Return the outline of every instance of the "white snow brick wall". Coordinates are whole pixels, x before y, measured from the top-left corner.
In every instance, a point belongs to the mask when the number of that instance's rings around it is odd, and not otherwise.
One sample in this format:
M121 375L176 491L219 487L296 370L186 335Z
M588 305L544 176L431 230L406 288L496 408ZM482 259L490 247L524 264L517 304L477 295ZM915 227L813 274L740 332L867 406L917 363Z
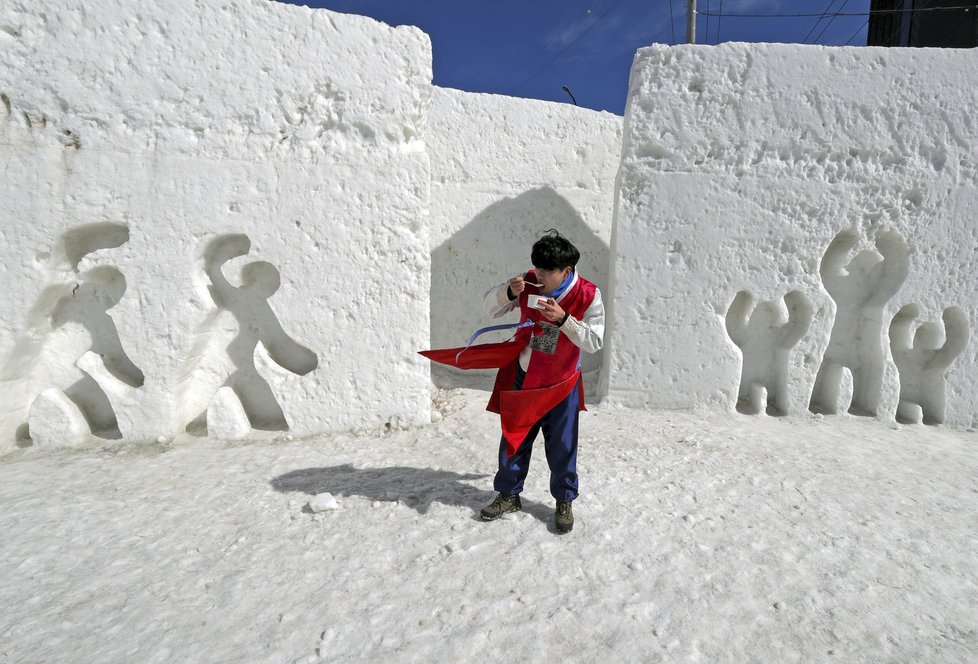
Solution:
M637 52L631 75L613 245L615 257L606 393L618 402L661 408L739 409L744 412L851 412L908 422L919 420L978 427L978 352L974 335L978 314L978 52L971 50L845 48L728 44L717 47L648 47Z
M530 246L549 228L557 228L581 250L580 274L598 285L607 300L614 184L620 160L622 117L570 105L434 88L427 141L432 166L431 211L431 348L462 346L476 329L489 325L519 322L517 313L490 322L483 311L482 296L488 288L530 268ZM460 371L433 365L432 378L439 387L463 386L488 388L496 371ZM587 393L595 391L604 351L582 358ZM483 335L477 343L506 340L510 333L496 332Z
M428 159L423 141L431 87L431 52L428 37L415 28L391 28L369 19L257 0L234 2L178 0L156 3L28 0L1 5L0 132L2 271L0 345L0 453L26 438L34 399L52 388L70 397L97 435L135 440L164 438L201 425L209 409L225 430L240 431L242 410L252 427L306 434L341 428L428 421L429 367L415 351L428 345ZM32 414L38 423L54 412L72 443L77 437L78 413L49 391ZM57 429L48 425L43 435L49 444Z

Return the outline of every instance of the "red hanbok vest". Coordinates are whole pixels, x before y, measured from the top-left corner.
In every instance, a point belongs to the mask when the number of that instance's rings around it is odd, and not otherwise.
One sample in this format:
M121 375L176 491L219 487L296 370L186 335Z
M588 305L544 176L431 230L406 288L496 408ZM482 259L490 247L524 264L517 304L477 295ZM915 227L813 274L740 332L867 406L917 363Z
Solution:
M521 390L513 390L517 371L518 357L499 369L487 410L500 414L503 433L509 455L515 452L530 430L542 417L571 393L575 386L579 386L579 409L584 410L584 389L580 369L581 350L539 311L528 307L528 295L540 293L540 289L528 285L518 298L522 322L533 320L534 326L518 330L515 340L521 349L527 345L531 346L531 356ZM578 320L582 319L586 310L593 301L597 286L578 275L572 287L558 302L562 309ZM526 281L536 282L535 270L526 274Z
M539 311L528 307L528 295L541 293L537 287L527 286L519 298L521 323L532 321L533 325L519 329L512 341L448 349L418 351L424 356L434 361L462 369L499 368L487 410L500 414L503 436L507 443L507 453L514 454L532 427L548 412L567 397L579 385L579 409L584 410L584 389L580 369L580 349ZM597 287L592 283L576 275L574 284L558 302L563 310L580 321L593 301ZM532 350L527 372L520 390L513 390L520 353L529 345ZM535 270L526 274L527 281L536 282Z

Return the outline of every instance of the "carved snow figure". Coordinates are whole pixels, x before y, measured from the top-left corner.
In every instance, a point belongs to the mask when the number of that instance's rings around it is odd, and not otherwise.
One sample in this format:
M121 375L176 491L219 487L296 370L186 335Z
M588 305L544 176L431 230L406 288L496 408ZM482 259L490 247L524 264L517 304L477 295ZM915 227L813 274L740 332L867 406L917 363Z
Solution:
M969 328L967 316L959 307L949 307L943 311L943 336L940 323L927 321L917 328L911 345L910 330L913 322L919 315L919 308L912 303L902 307L892 320L889 330L891 352L900 375L901 388L896 418L901 423L941 424L944 420L946 371L954 360L962 353L969 339Z
M848 261L848 256L860 239L856 232L848 230L838 234L828 246L820 266L820 274L824 287L838 306L829 342L817 374L809 407L812 412L834 414L838 407L843 368L848 368L852 375L853 389L849 414L876 416L881 396L884 357L882 335L884 306L898 291L906 279L909 269L909 248L902 236L893 230L879 234L876 241L878 252L866 249Z
M135 389L144 384L144 373L132 362L124 350L116 325L108 311L120 302L126 290L126 278L116 267L99 266L81 273L70 294L62 295L51 313L52 330L57 330L71 323L87 330L90 341L90 349L77 358L74 364L87 375L64 392L76 403L94 433L110 438L121 438L116 414L106 393L98 378L99 374L88 371L82 359L91 354L99 366L116 380Z
M82 273L80 281L73 289L72 294L61 297L52 314L52 325L56 329L69 322L76 322L85 326L91 337L91 351L100 357L105 367L112 376L132 387L142 386L144 379L143 372L133 363L125 352L115 323L107 311L120 302L126 290L126 279L118 269L110 266L100 266Z
M31 436L31 426L24 426L24 420L44 427L44 444L76 444L90 432L109 438L120 438L116 415L101 385L86 368L82 359L92 355L101 370L134 389L143 385L144 375L124 351L117 328L109 312L122 298L126 290L126 279L116 267L98 264L98 258L88 258L95 266L81 272L79 266L83 260L101 250L120 247L129 240L129 229L124 224L100 223L81 226L67 231L54 243L46 270L46 282L26 318L25 328L3 366L0 394L8 411L4 419L3 438L8 439L12 427L21 427L15 434L20 440ZM60 413L61 428L41 422L51 412ZM71 408L53 392L61 392L78 408ZM76 421L81 413L85 422ZM36 408L32 403L40 398Z
M789 413L788 382L788 367L789 351L808 332L812 319L812 308L807 298L799 291L791 291L783 297L788 313L787 321L783 321L779 305L772 301L761 302L751 312L753 300L749 291L739 291L726 314L726 327L728 335L742 351L743 363L737 406L739 412L747 414L759 414L762 408L762 391L766 391L766 412L770 415L781 415Z
M314 353L291 338L282 328L268 301L280 286L280 274L274 266L264 261L249 262L241 270L241 286L235 287L225 278L222 268L225 263L234 258L248 254L251 242L246 235L232 234L218 237L211 241L205 252L205 270L212 283L208 288L216 305L232 313L238 324L238 334L226 348L235 368L223 385L231 388L239 400L253 428L268 430L288 430L288 422L268 383L257 371L254 358L257 345L261 343L275 363L292 373L304 375L318 367L318 358ZM226 391L223 400L227 401Z

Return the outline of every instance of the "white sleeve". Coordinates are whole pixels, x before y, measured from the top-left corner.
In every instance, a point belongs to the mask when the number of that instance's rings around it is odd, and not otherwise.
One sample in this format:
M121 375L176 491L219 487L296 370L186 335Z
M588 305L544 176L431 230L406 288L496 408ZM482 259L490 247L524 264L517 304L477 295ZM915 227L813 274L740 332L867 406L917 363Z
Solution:
M596 352L602 348L605 323L605 313L600 290L596 289L593 301L584 313L583 318L579 320L569 315L560 329L571 341L585 352L592 353Z
M484 306L487 313L491 318L499 318L505 315L519 306L519 298L509 300L508 293L508 282L495 286L487 291L484 297Z

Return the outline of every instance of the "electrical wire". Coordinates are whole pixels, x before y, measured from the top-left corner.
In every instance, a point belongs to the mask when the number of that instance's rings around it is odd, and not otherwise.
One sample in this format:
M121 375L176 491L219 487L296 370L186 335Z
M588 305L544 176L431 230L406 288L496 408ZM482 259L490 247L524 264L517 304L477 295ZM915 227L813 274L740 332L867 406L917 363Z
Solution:
M511 80L531 62L535 59L558 39L560 33L552 38L533 53L530 57L526 58L522 64L511 72L499 83L498 87L501 88L505 87ZM576 11L575 16L583 12L590 13L590 9L588 8Z
M920 26L918 18L916 14L912 14L909 18L908 35L908 42L914 38L915 32L919 32ZM931 0L923 0L922 6L918 9L924 9ZM912 1L911 6L917 5Z
M718 44L720 43L720 23L722 19L723 14L722 5L724 0L719 0L719 5L717 21L716 35L716 39L715 43Z
M944 39L952 34L952 30L958 27L950 22L948 22L935 42L939 44L946 43ZM978 2L976 2L975 9L978 9ZM978 25L975 26L978 28Z
M868 16L884 14L941 11L970 10L976 9L974 5L968 5L966 6L938 7L930 7L923 9L877 10L871 10L862 12L810 13L784 14L767 14L725 13L724 16L731 18L807 18L818 17L827 18L831 16ZM711 12L710 16L718 16L719 14ZM701 14L706 14L706 12L697 12Z
M850 37L843 45L846 46L851 45L853 39L863 30L867 27L872 20L872 14L870 14L865 21ZM888 46L892 42L896 33L894 30L888 40ZM901 1L901 7L905 5L905 2ZM868 42L868 32L867 34L867 44Z
M845 0L843 4L835 14L831 17L817 37L814 39L813 43L819 43L819 41L825 33L835 19L839 17L847 4L848 4L849 0Z
M706 17L706 24L704 32L705 36L706 36L705 43L709 45L709 36L710 18L713 14L710 12L711 6L711 0L707 0L707 11L703 13Z
M509 93L513 95L528 83L549 67L568 50L573 46L585 35L597 25L616 7L620 4L621 0L615 0L612 5L575 39L559 52L547 63Z
M924 0L924 4L921 7L909 10L892 10L901 12L912 11L931 11L937 9L962 9L961 7L947 8L932 8L925 6L933 0ZM892 46L894 42L900 35L900 31L890 29L891 33L885 44L881 45L887 47ZM852 41L870 22L871 17L858 29L853 34L845 43L845 45L850 45ZM978 2L976 6L962 8L965 9L973 9L978 8ZM894 13L890 10L884 10L889 13Z
M670 18L670 23L672 34L672 40L671 45L676 45L675 26L673 7L673 0L668 0L669 4Z
M816 30L823 19L822 17L819 17L806 36L802 39L802 43L808 43L808 39L811 35ZM830 0L829 4L827 5L825 10L823 10L823 14L828 12L833 5L835 4L836 0Z
M866 19L866 20L851 36L845 43L844 45L849 45L856 36L870 23L871 17Z

